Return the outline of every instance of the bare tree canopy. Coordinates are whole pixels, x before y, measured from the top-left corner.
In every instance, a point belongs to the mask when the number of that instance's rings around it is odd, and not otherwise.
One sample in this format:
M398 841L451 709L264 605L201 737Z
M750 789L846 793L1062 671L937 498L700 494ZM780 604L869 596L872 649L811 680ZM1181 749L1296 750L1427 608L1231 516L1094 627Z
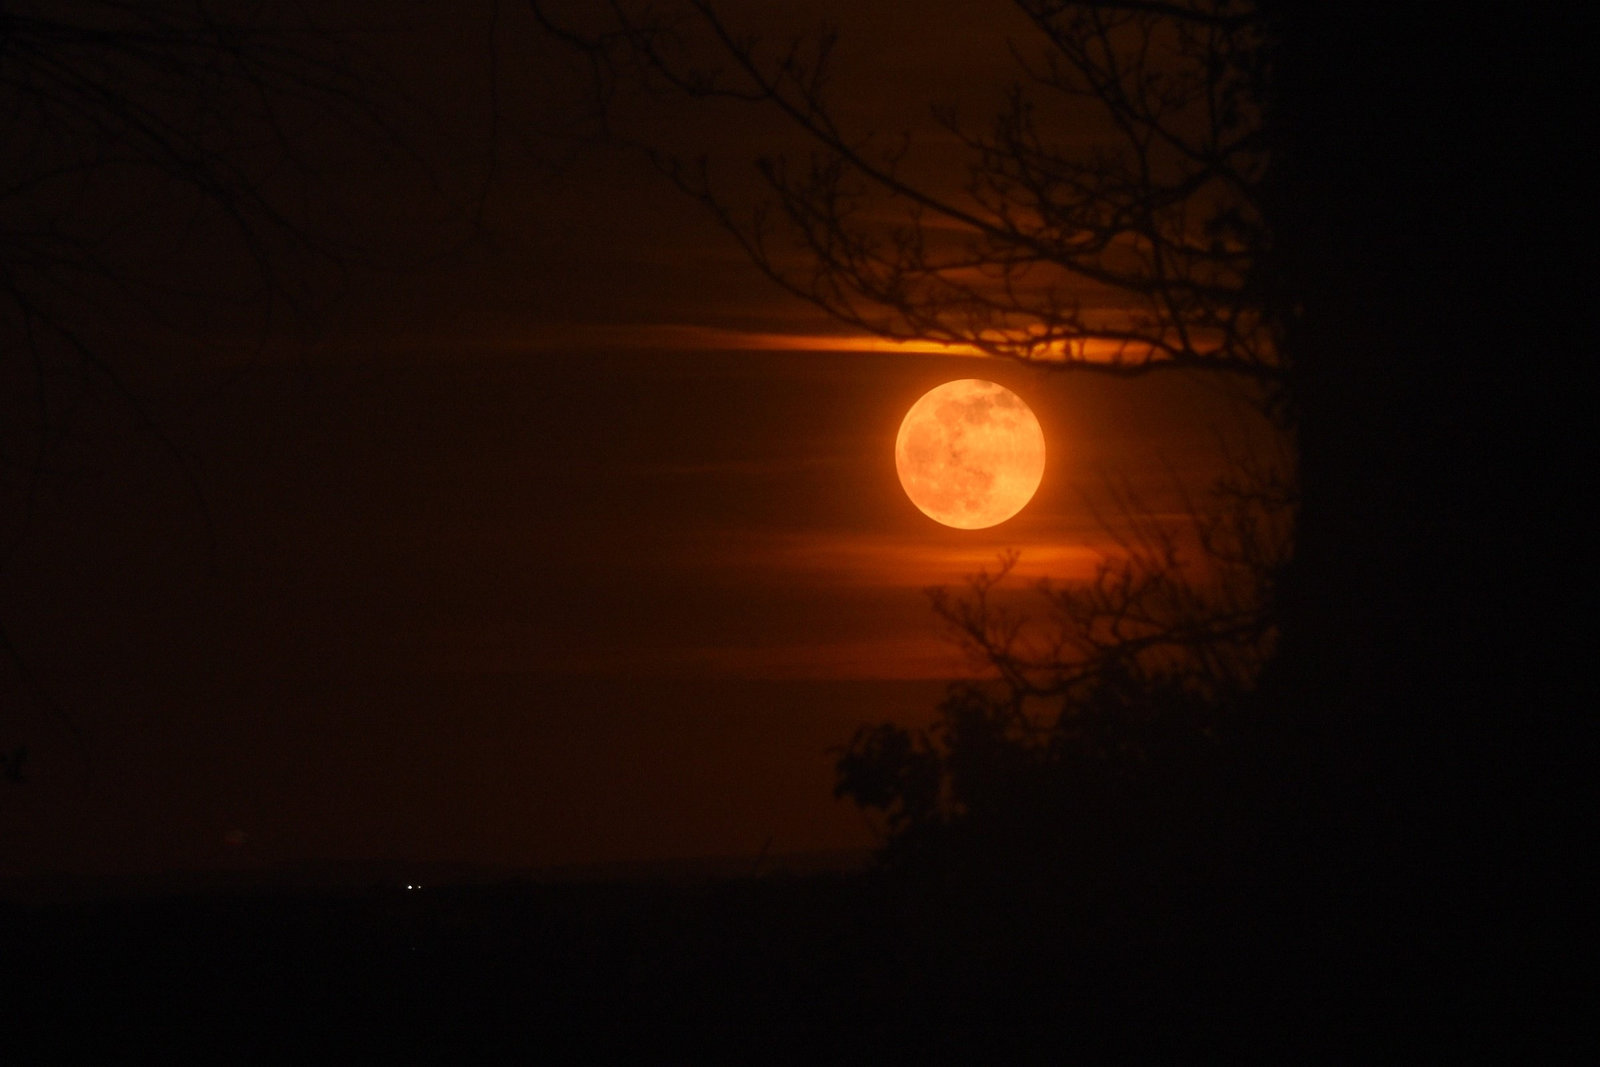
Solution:
M1275 298L1258 271L1268 240L1257 200L1266 165L1262 105L1268 53L1263 25L1251 6L1219 0L1167 4L1016 1L1034 36L1010 45L1017 75L987 127L973 128L948 107L933 110L940 131L963 152L959 186L944 187L910 172L907 138L877 138L847 127L830 84L833 31L775 47L740 31L708 0L688 0L668 8L612 2L601 17L570 19L543 0L533 7L542 24L587 54L601 108L614 111L632 80L701 101L735 102L765 109L803 133L812 151L805 160L770 154L755 161L767 197L745 210L724 195L709 161L648 146L675 182L711 208L762 271L841 322L892 340L933 341L1053 367L1087 367L1128 376L1170 367L1224 371L1274 387L1285 372L1275 338Z
M834 30L776 45L743 32L713 0L687 0L667 8L611 2L600 17L566 19L546 0L533 4L542 23L588 58L600 117L622 128L636 92L762 111L796 131L803 149L757 156L758 194L743 197L718 161L643 133L645 148L674 182L709 208L764 273L843 324L896 341L933 341L1044 368L1134 376L1170 370L1206 371L1246 385L1280 430L1291 426L1281 338L1289 308L1266 279L1271 243L1261 201L1268 170L1269 32L1254 6L1222 0L1146 3L1014 0L1023 37L1006 42L1010 74L987 121L975 127L950 103L932 107L938 166L920 167L912 133L887 139L861 132L833 80ZM991 682L953 687L931 727L865 726L838 754L836 794L885 815L888 844L897 849L960 827L985 835L1029 823L1047 836L1082 819L1082 782L1111 773L1150 782L1141 769L1159 748L1196 767L1215 728L1248 698L1277 641L1277 582L1289 558L1295 495L1291 458L1242 460L1180 529L1148 517L1142 502L1123 496L1104 522L1117 547L1088 581L1042 582L1020 593L1008 581L1014 555L956 592L932 590L934 611Z
M301 5L79 2L10 4L0 20L0 94L7 151L0 179L0 267L9 310L33 328L61 334L71 331L58 302L94 293L104 284L146 300L173 286L151 252L150 227L174 226L173 241L194 241L194 231L225 231L247 253L267 298L294 300L305 284L277 261L291 247L331 258L353 256L359 249L320 224L318 196L325 193L330 131L347 140L354 133L397 154L409 152L407 141L379 100L389 91L353 36L323 25Z
M14 0L0 8L0 348L0 574L26 534L39 495L84 410L103 404L133 418L165 450L198 496L185 459L146 410L140 358L210 334L262 341L283 307L299 317L337 286L351 267L398 262L394 248L377 248L349 205L371 196L373 182L340 182L343 175L384 168L431 185L434 173L396 106L407 98L372 50L374 25L338 25L316 5L235 0ZM0 624L0 670L22 675L0 683L48 706Z

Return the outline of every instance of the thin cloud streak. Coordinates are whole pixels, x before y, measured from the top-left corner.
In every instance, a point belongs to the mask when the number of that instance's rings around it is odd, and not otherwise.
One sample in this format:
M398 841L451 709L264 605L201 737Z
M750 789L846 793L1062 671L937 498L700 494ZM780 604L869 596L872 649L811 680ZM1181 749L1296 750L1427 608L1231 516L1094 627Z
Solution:
M587 336L590 343L660 349L872 353L949 356L988 359L998 358L968 344L949 344L924 340L893 340L869 334L753 331L693 324L659 323L624 326L583 327L578 337ZM1071 345L1070 358L1109 362L1127 357L1125 344L1090 338Z
M798 534L777 536L751 548L749 563L822 583L869 588L918 589L960 582L982 570L994 571L1005 549L992 545L932 544L909 538L882 538ZM1069 580L1090 578L1107 554L1101 545L1030 542L1009 546L1020 555L1013 573L1020 582L1047 577Z
M687 323L575 323L555 325L530 333L453 336L447 338L424 334L410 334L378 341L374 347L383 351L476 351L500 354L523 352L612 350L708 352L722 351L920 355L1006 361L970 345L920 340L893 340L873 335L807 331L789 332L752 330ZM1075 341L1061 357L1110 363L1129 356L1124 344L1098 339Z
M622 671L615 659L602 656L523 657L516 664L517 669L577 676L631 676L646 679L769 681L951 681L972 677L979 673L967 654L952 641L940 635L930 622L926 637L900 635L829 641L770 644L708 644L685 648L664 648L633 651Z

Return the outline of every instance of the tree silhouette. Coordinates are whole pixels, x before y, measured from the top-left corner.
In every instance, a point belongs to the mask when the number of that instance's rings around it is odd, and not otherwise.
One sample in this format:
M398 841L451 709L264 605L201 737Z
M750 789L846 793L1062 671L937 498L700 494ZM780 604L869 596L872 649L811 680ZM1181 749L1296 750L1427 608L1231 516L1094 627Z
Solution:
M1560 941L1504 933L1471 964L1462 955L1506 894L1541 914L1573 871L1577 780L1589 685L1572 674L1587 658L1569 621L1592 615L1569 565L1585 551L1550 539L1581 528L1571 458L1582 454L1571 352L1588 351L1567 313L1580 307L1582 183L1566 179L1578 146L1567 118L1580 83L1556 44L1578 28L1498 13L1214 0L1015 0L1036 36L1014 46L1020 72L993 124L978 133L945 113L945 129L966 151L951 181L925 181L908 138L874 138L847 127L827 79L831 35L774 47L741 30L706 0L667 7L609 3L599 21L562 20L541 0L535 12L590 59L600 101L616 116L636 84L715 105L762 107L802 134L806 156L756 160L764 199L743 210L725 168L645 138L659 166L715 213L765 272L841 320L884 336L952 341L1045 367L1128 375L1189 366L1258 386L1263 409L1294 439L1295 551L1270 586L1279 637L1254 699L1265 725L1252 744L1265 781L1280 913L1319 914L1325 953L1381 959L1448 959L1506 998L1502 982ZM988 704L959 694L942 715L943 736L867 731L841 766L843 790L904 824L937 822L950 799L929 783L955 781L956 736L975 747L1011 735L1010 692ZM1012 659L1003 640L988 650L1003 669Z
M1019 0L1016 5L1036 31L1036 41L1013 47L1020 76L986 130L971 130L950 110L934 109L938 123L964 150L959 187L913 177L905 139L872 138L846 128L828 94L833 31L772 50L734 28L710 0L688 0L667 9L612 3L601 22L563 22L544 1L532 5L542 24L588 56L601 109L614 107L624 78L700 100L759 106L803 133L812 152L804 164L775 154L754 161L767 198L743 211L719 190L708 157L685 158L652 145L652 155L678 185L708 206L763 272L838 320L892 340L937 341L1040 365L1131 375L1172 368L1219 371L1273 388L1284 376L1271 291L1256 270L1268 237L1257 199L1267 160L1262 125L1268 54L1263 22L1249 5L1213 0L1169 4ZM1098 132L1090 148L1070 136L1086 127Z
M343 270L365 250L328 223L318 202L328 134L361 138L421 166L422 158L380 99L389 91L350 34L328 30L301 8L80 0L74 3L13 3L0 21L0 101L8 150L0 170L0 319L8 337L6 475L26 485L74 384L89 377L136 405L123 373L91 333L99 318L135 313L159 322L176 304L224 301L251 310L265 323L276 305L304 306L318 282L313 262ZM194 265L226 272L219 285L206 287ZM249 269L242 275L218 255L242 255ZM173 245L188 257L173 270Z
M744 207L713 160L647 146L667 175L714 214L765 274L839 321L892 340L942 341L1047 369L1128 376L1201 371L1238 383L1284 435L1294 427L1289 364L1281 341L1293 304L1270 280L1271 237L1261 201L1268 173L1267 112L1272 71L1269 26L1254 5L1217 0L1170 3L1016 0L1034 37L1011 46L1018 73L986 128L972 129L950 109L934 109L939 128L963 150L958 179L916 172L908 140L865 137L847 128L829 91L831 32L773 49L736 29L709 0L691 0L667 9L612 3L601 21L566 22L535 2L541 22L589 57L603 116L614 114L625 80L706 103L762 107L798 130L811 152L804 163L773 154L754 161L762 195ZM1192 509L1191 546L1139 515L1138 501L1123 499L1118 550L1088 583L1042 583L1027 613L1000 604L1001 585L1015 559L972 579L964 597L935 592L934 610L997 680L996 686L955 686L931 730L866 726L839 756L837 794L885 813L891 847L928 839L958 824L981 824L996 838L1002 822L1058 825L1075 817L1066 792L1131 774L1148 784L1151 753L1203 744L1224 712L1251 690L1274 642L1278 576L1287 561L1295 493L1292 463L1240 465L1206 505Z
M996 569L971 576L963 593L930 589L934 611L990 677L952 685L933 725L918 730L889 723L863 727L839 753L835 794L884 813L887 859L915 865L955 846L981 864L1062 859L1068 851L1080 869L1088 857L1084 836L1095 838L1094 858L1107 860L1111 830L1124 862L1141 836L1147 849L1170 850L1176 830L1224 801L1216 781L1204 781L1250 721L1243 713L1278 639L1275 586L1291 548L1292 490L1272 468L1239 462L1203 505L1191 505L1186 531L1194 542L1186 553L1178 531L1157 519L1131 494L1121 497L1120 518L1106 523L1119 545L1084 582L1037 581L1022 598L1004 595L1018 555L1005 554Z
M354 267L394 263L397 256L355 229L328 173L358 151L432 182L431 167L396 107L406 96L363 45L359 30L338 28L300 4L16 0L0 11L0 267L0 574L27 534L37 498L49 481L62 446L86 411L108 404L130 415L166 452L205 509L185 456L170 445L134 383L141 337L181 342L196 322L209 323L263 340L283 309L301 318ZM29 706L56 710L0 619L0 715ZM20 751L6 767L20 769Z

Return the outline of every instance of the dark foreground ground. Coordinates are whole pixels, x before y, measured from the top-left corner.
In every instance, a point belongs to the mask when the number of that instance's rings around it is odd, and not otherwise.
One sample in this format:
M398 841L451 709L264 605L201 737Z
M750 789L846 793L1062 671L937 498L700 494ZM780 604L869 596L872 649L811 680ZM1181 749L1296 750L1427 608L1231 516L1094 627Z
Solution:
M1497 1003L1522 977L1477 987L1455 967L1385 955L1382 937L1286 938L1251 916L1250 893L1153 891L1097 898L1011 884L914 885L872 872L716 880L687 884L609 882L340 890L237 890L5 905L0 930L5 986L0 1057L4 1062L610 1061L659 1061L680 1055L754 1062L1062 1062L1238 1060L1475 1059L1540 1045L1548 1062L1575 1059L1555 1008Z

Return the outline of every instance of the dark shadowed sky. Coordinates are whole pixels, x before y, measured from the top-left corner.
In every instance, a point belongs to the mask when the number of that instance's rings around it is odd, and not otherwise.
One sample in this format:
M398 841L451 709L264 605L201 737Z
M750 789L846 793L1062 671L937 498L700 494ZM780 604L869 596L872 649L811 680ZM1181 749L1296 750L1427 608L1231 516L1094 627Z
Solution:
M1240 416L1211 386L1175 376L1128 382L887 347L849 334L762 278L706 215L624 147L563 139L580 94L572 61L535 38L520 7L500 10L497 125L490 158L486 19L401 4L376 51L420 109L411 132L447 202L482 218L478 238L463 242L416 174L356 151L317 177L375 253L306 319L262 332L250 312L177 304L166 325L85 313L85 327L126 375L168 446L113 396L86 402L52 461L53 476L0 574L0 611L26 665L60 713L23 702L17 678L2 680L30 755L29 782L0 800L0 874L185 868L382 857L530 865L855 847L871 842L860 814L833 799L830 754L861 722L928 718L945 682L972 667L937 630L923 588L955 582L1015 547L1028 574L1085 575L1109 542L1091 507L1111 483L1130 482L1156 511L1177 511L1173 484L1203 485ZM898 488L891 445L902 414L929 387L960 377L988 377L1021 393L1042 420L1049 450L1043 487L1021 515L989 531L947 530L921 515ZM903 4L839 4L841 113L864 126L891 130L923 121L928 97L944 88L980 103L1007 62L1008 4L953 4L905 23ZM755 136L784 141L768 121L697 116L670 102L645 102L633 115L672 143L710 148L736 185ZM228 278L221 238L189 255L164 248L160 270ZM807 29L823 16L819 5L740 5L756 27ZM936 175L950 148L936 132L919 141L918 165Z

